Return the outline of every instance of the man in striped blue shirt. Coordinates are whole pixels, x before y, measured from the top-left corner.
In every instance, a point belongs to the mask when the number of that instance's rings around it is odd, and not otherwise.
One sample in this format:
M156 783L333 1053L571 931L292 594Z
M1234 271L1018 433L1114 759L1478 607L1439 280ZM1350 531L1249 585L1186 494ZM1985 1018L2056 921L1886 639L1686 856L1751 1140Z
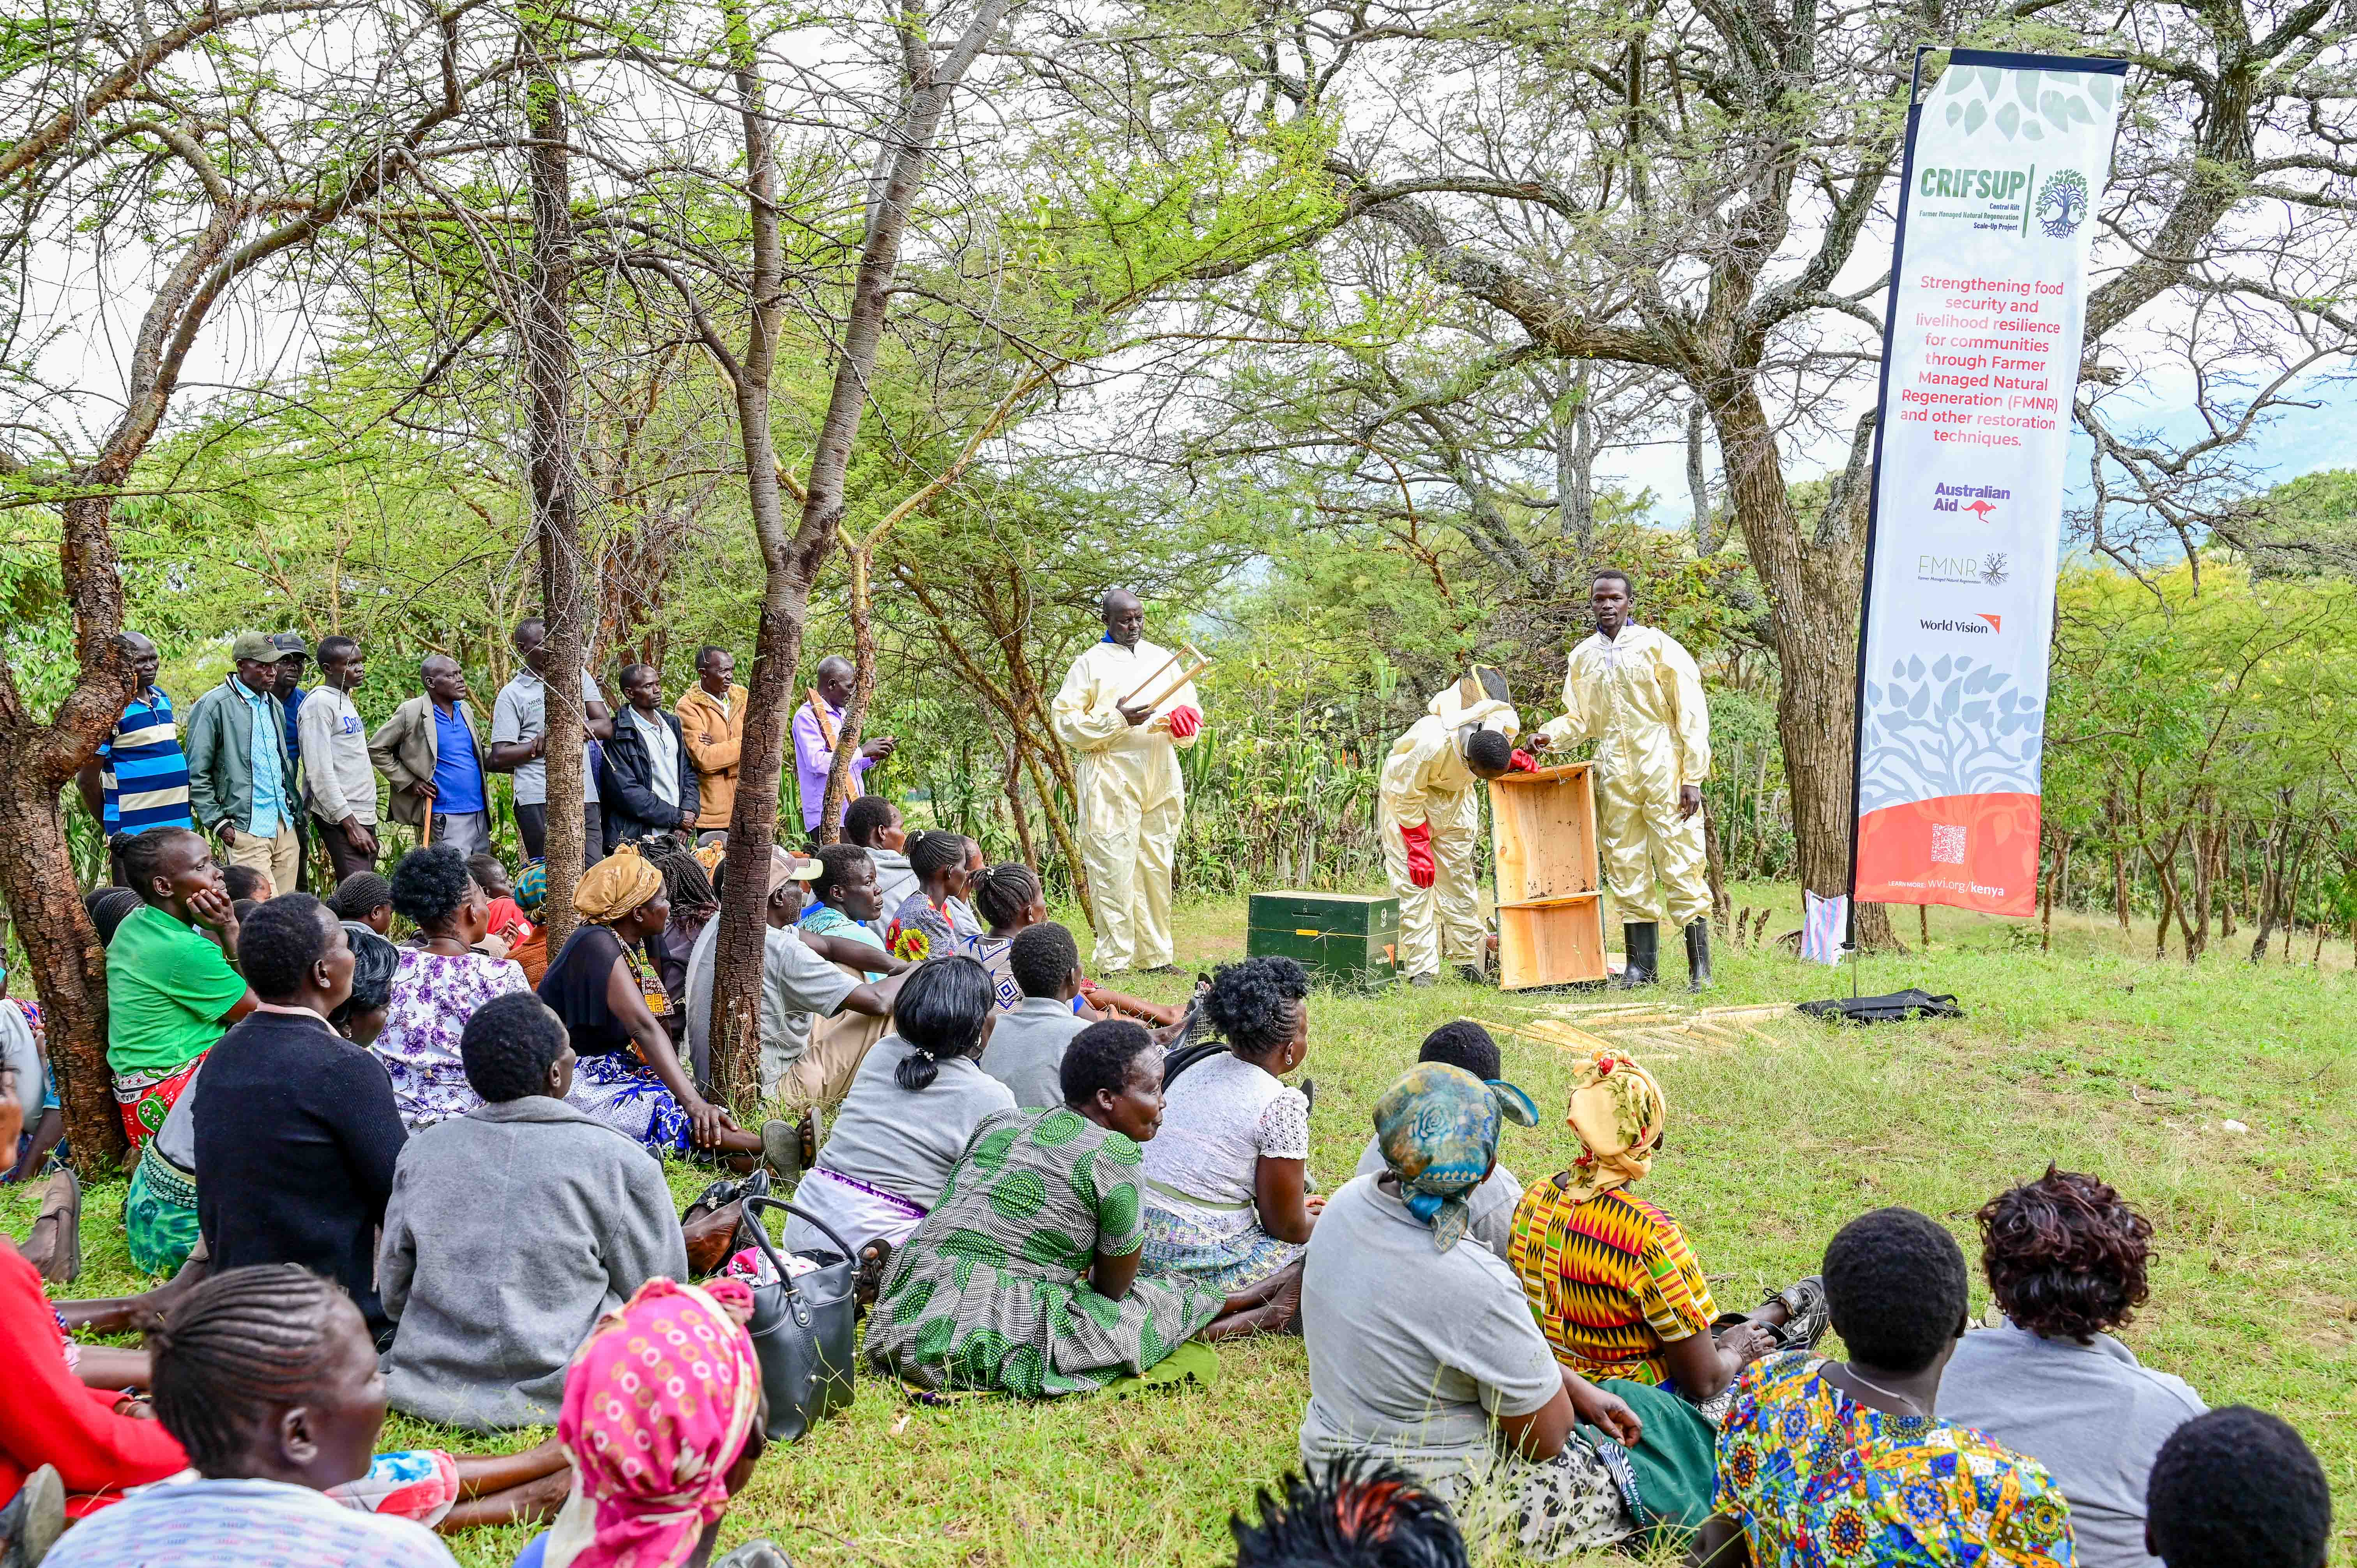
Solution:
M136 834L156 827L195 828L190 807L188 770L169 697L155 682L161 660L155 643L138 633L125 631L116 639L129 655L135 672L135 689L113 732L77 775L83 803L110 838L119 832Z

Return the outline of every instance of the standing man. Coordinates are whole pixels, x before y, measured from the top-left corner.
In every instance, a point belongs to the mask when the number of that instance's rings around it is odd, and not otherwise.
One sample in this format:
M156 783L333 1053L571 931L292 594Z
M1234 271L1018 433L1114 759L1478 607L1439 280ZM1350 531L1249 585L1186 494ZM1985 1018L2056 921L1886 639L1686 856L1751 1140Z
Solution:
M1658 920L1664 916L1684 929L1691 990L1699 991L1711 981L1707 919L1711 907L1705 865L1701 785L1711 768L1707 709L1696 662L1674 638L1633 621L1630 579L1620 570L1605 570L1591 579L1591 607L1597 632L1572 650L1564 686L1565 715L1543 726L1536 743L1544 749L1596 738L1596 798L1605 876L1623 917L1626 964L1619 989L1658 983Z
M747 688L732 683L733 656L721 648L708 644L699 650L695 665L699 679L679 700L676 715L696 775L699 809L694 825L697 831L726 831L737 789L747 696Z
M604 749L602 785L604 852L609 855L621 842L655 832L676 832L692 837L699 806L698 781L678 719L660 708L660 671L651 664L634 663L624 667L619 676L626 704Z
M1460 977L1476 984L1484 983L1487 937L1479 905L1479 784L1512 769L1534 770L1535 760L1512 746L1521 725L1515 710L1505 701L1487 697L1467 707L1453 685L1433 699L1427 713L1394 744L1381 775L1377 820L1386 870L1401 910L1401 956L1412 985L1431 985L1444 960L1457 964Z
M1190 681L1155 706L1144 702L1157 693L1138 691L1152 676L1159 682L1178 673L1175 666L1157 677L1170 659L1169 651L1142 639L1144 607L1134 593L1115 587L1101 602L1104 638L1074 662L1054 702L1051 720L1060 737L1079 754L1081 850L1095 905L1096 943L1092 966L1101 974L1121 973L1135 965L1147 972L1175 972L1169 919L1173 854L1183 816L1184 795L1175 748L1191 745L1203 722L1199 699Z
M524 666L500 692L495 701L489 756L490 769L512 774L514 814L528 859L544 859L546 819L546 734L544 671L548 662L545 621L534 617L519 622L511 639ZM587 668L581 671L579 697L585 714L582 770L585 866L602 856L603 840L599 793L590 746L614 737L614 719Z
M838 740L844 710L855 691L856 671L850 660L831 655L820 662L815 675L815 702L806 699L794 716L792 732L805 832L815 833ZM890 756L898 744L895 738L887 735L864 742L852 764L845 792L846 804L863 792L863 779L869 768Z
M331 634L318 647L323 683L302 703L296 725L306 794L316 837L328 852L337 885L356 872L373 871L379 848L376 836L378 786L364 725L351 696L365 675L361 647L350 637Z
M284 632L272 635L271 641L281 654L274 667L273 692L284 709L286 747L299 769L302 760L298 724L299 710L308 693L300 686L310 654L305 639L298 633ZM298 810L292 814L298 844L296 891L308 891L309 851L312 843L306 811Z
M274 693L280 650L266 633L239 633L231 647L235 672L199 697L191 711L187 746L191 808L198 821L217 833L231 865L248 867L271 880L273 894L295 891L301 851L294 822L296 798L295 763L286 746L284 709Z
M189 771L168 695L154 682L161 662L156 646L144 635L125 631L115 639L132 663L135 685L114 728L76 778L84 805L110 840L118 833L136 834L156 827L196 828L190 806ZM120 865L113 866L112 878L116 886L126 885Z
M430 836L435 845L447 843L468 856L490 848L487 778L490 766L471 710L466 679L457 661L445 653L429 654L419 669L425 693L404 703L369 741L370 757L393 788L387 811L395 822L422 826L431 815Z

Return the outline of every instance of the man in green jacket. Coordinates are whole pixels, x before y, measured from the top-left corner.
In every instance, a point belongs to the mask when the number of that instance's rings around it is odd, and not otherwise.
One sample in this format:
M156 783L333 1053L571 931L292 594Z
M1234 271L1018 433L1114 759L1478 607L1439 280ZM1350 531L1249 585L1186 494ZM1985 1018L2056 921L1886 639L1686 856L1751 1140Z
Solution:
M286 748L284 708L273 692L281 651L264 632L244 632L236 637L231 651L236 671L199 698L189 713L185 747L188 763L190 808L198 822L216 833L231 864L248 867L269 878L274 893L295 891L300 866L300 842L296 832L296 764Z

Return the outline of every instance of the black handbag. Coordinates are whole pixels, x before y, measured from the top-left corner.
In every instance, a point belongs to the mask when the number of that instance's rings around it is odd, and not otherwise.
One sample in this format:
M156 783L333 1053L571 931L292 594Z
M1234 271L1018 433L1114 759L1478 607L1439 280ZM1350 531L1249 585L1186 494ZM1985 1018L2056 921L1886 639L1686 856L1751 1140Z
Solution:
M818 1421L847 1407L852 1402L856 1312L853 1251L838 1233L816 1217L779 1198L754 1195L744 1199L744 1225L779 1278L755 1287L753 1313L748 1328L758 1358L768 1403L766 1435L773 1442L797 1441ZM836 1252L806 1254L822 1260L819 1268L792 1278L784 1259L770 1240L758 1211L765 1207L792 1215L817 1228L834 1243Z

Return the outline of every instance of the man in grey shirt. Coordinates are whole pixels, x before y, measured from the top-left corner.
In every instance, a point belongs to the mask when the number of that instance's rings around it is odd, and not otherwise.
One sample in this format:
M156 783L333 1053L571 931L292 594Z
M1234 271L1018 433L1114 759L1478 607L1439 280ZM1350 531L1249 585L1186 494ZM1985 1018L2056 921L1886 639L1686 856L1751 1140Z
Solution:
M1934 1412L1940 1419L1973 1429L2043 1465L2068 1500L2080 1568L2159 1568L2146 1550L2146 1498L2153 1464L2172 1432L2207 1409L2200 1396L2181 1379L2142 1366L2130 1349L2105 1330L2124 1325L2143 1298L2150 1228L2108 1185L2089 1175L2053 1172L2001 1195L1981 1211L1985 1266L2005 1325L1964 1334L1942 1377Z
M1071 1040L1088 1026L1072 1009L1082 979L1076 942L1065 927L1050 922L1027 928L1012 940L1007 955L1010 971L1024 998L1001 1015L979 1061L983 1070L1012 1090L1018 1106L1026 1109L1061 1106L1060 1065Z
M514 815L528 859L544 858L546 782L544 758L546 737L544 671L548 662L545 622L534 617L519 622L511 639L525 667L500 691L495 701L488 759L490 768L512 775ZM615 722L596 682L585 669L579 678L584 715L583 777L585 865L594 864L603 854L599 796L590 747L591 742L612 739Z

